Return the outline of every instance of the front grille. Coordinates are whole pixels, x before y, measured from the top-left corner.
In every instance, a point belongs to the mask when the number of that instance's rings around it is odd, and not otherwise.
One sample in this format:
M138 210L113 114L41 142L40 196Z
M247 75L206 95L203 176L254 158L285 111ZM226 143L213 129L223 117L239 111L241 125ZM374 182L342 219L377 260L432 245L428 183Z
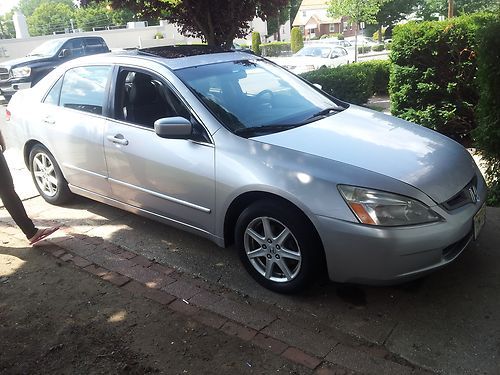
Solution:
M465 187L450 199L442 204L444 208L450 211L461 207L469 203L475 203L479 200L477 193L477 177L475 176Z
M7 80L9 77L9 70L8 68L4 68L0 67L0 80Z

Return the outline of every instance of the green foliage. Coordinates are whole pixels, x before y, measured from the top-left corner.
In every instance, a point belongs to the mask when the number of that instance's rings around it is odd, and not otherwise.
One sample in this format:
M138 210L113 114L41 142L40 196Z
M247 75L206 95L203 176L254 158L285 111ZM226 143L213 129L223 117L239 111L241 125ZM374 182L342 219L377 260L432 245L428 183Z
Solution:
M365 104L371 96L376 93L381 94L387 93L387 86L389 78L389 67L390 63L387 61L371 61L369 62L355 63L332 68L324 68L310 72L304 73L300 76L313 83L319 83L324 91L338 98L354 104Z
M18 4L18 7L20 11L24 14L26 18L30 17L35 11L38 7L44 3L54 3L65 4L72 8L74 8L74 4L72 0L20 0Z
M477 68L476 63L477 48L476 33L492 17L482 14L471 16L464 16L441 22L410 23L395 27L391 49L391 59L393 63L390 81L390 89L393 114L436 130L467 146L471 145L471 132L476 126L474 110L479 98L476 79Z
M377 44L379 45L375 45L371 47L371 50L377 52L383 51L385 49L385 45L383 44Z
M27 20L29 31L31 36L51 34L55 32L63 32L66 30L71 28L71 20L74 16L74 7L62 2L61 3L48 1L50 2L44 2L36 8L32 15Z
M270 57L274 57L282 55L291 53L291 46L290 42L271 42L273 43L262 44L260 45L261 51L262 56Z
M471 14L477 12L489 12L497 14L500 13L500 2L497 0L454 0L454 15L460 15ZM448 0L420 0L420 5L417 9L417 16L422 18L425 20L436 20L435 14L438 14L446 16L448 11Z
M371 51L371 46L359 46L357 47L358 53L359 54L367 53Z
M352 22L357 24L361 21L368 23L374 23L376 20L376 15L380 9L381 5L386 1L384 0L331 0L329 3L328 13L334 17L340 17L345 16L349 17Z
M104 2L100 3L91 3L87 6L78 8L75 13L75 18L77 27L85 31L91 31L95 28L101 28L114 25L126 25L126 23L134 19L134 15L130 10L124 9L120 9L116 10L112 9L109 3Z
M478 50L478 81L480 92L480 96L477 108L477 114L478 126L474 132L476 144L488 166L486 172L487 181L490 187L490 193L488 197L488 203L492 205L500 205L500 97L499 93L500 83L500 40L498 37L500 34L500 17L495 20L478 33L478 40L481 41Z
M373 94L386 95L388 94L388 92L390 71L391 63L387 60L372 60L355 64L367 69L370 74L373 74Z
M378 30L374 32L372 38L374 39L372 40L378 41L379 39L379 30ZM384 38L385 30L385 28L381 28L382 39Z
M252 51L257 55L261 55L261 50L260 46L261 44L261 40L260 33L258 32L252 32Z
M323 34L320 38L320 39L331 38L335 38L339 40L343 40L344 39L344 35L340 33L332 33L330 34Z
M132 0L109 0L114 9L129 9L141 20L152 20L165 19L177 25L181 33L186 36L200 38L210 46L231 47L234 39L246 37L250 26L249 22L256 16L264 20L276 16L280 10L288 5L289 0L205 0L150 0L146 1ZM81 4L86 6L90 1L87 0L81 0Z
M15 38L16 34L13 21L12 19L13 15L13 11L11 11L1 16L0 17L0 39L6 39Z
M304 45L303 36L301 32L299 27L293 27L291 31L291 49L293 53L295 53L302 49Z

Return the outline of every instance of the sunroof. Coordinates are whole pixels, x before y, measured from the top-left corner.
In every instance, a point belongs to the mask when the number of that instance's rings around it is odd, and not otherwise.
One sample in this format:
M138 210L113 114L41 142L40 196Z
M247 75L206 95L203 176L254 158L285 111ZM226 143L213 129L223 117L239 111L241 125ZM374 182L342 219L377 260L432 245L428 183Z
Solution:
M227 52L231 52L231 49L224 49L220 47L213 47L205 45L176 45L174 46L163 46L147 48L139 49L139 52L151 55L167 58L176 58L199 55L208 54Z

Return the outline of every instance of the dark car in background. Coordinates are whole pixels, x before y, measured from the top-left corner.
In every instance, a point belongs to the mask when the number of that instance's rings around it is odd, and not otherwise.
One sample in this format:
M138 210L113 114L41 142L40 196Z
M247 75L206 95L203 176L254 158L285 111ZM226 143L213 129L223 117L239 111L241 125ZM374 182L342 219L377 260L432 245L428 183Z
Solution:
M7 101L11 98L13 94L20 90L32 87L42 78L57 66L71 59L78 57L100 53L109 52L109 48L103 38L96 36L86 36L84 37L78 37L60 38L49 40L37 47L25 57L7 61L0 65L0 93Z

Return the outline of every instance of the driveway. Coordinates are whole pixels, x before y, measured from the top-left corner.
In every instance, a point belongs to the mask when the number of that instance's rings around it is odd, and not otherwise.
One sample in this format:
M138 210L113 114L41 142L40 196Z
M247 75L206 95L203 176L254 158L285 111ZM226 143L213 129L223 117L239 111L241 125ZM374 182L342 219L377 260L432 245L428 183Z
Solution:
M28 211L37 221L48 222L57 221L64 224L67 233L84 235L90 238L99 238L162 265L173 268L187 277L200 280L207 285L222 288L239 302L259 305L259 311L266 311L289 323L284 327L274 321L267 326L259 327L262 332L279 340L296 342L298 347L324 360L361 373L399 372L396 364L410 370L414 367L447 374L500 374L500 271L500 208L487 208L488 220L478 241L471 244L458 260L449 266L419 281L397 287L375 287L353 286L328 283L317 284L305 293L297 296L278 295L260 287L244 272L234 249L221 249L206 240L169 227L83 198L66 207L56 207L46 204L40 197L30 198L36 194L27 174L13 152L9 151L9 161L13 167L16 181ZM392 362L388 367L368 367L367 362L374 356ZM0 128L9 136L4 119L3 110L0 116ZM379 352L355 351L358 344ZM2 209L0 221L9 221Z

